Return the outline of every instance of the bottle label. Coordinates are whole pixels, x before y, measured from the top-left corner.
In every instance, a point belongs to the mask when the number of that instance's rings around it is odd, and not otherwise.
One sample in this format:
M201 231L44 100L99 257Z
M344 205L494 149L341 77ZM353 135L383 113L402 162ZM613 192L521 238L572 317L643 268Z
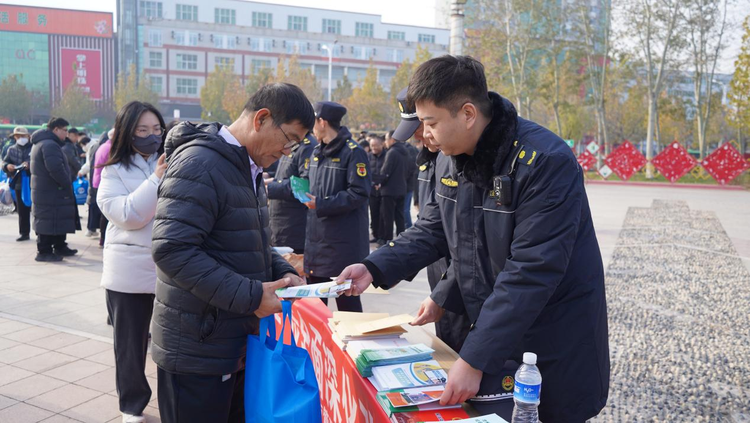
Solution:
M514 387L514 399L520 401L530 403L538 403L540 400L540 396L541 384L535 385L530 385L524 384L516 380Z

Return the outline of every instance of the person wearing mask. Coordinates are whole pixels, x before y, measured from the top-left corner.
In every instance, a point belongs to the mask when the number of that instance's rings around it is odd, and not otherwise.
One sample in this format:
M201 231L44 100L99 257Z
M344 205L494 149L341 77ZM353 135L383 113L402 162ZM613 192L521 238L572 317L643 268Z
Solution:
M17 212L19 221L19 237L15 241L25 241L30 239L30 217L31 207L25 205L22 199L22 174L30 175L30 156L32 147L29 141L29 132L25 127L19 126L14 129L12 137L15 139L15 144L11 145L2 157L2 170L6 173L10 180L10 188L15 191Z
M70 128L67 133L67 137L63 141L62 149L67 159L70 170L71 182L75 181L82 166L77 147L78 137L78 131L74 128Z
M88 209L87 230L84 236L92 238L98 237L98 232L100 225L101 217L101 213L96 202L96 196L97 188L93 188L93 176L95 156L100 144L100 140L94 140L87 143L84 147L86 154L86 158L84 164L79 172L79 177L86 177L89 181L89 189L86 202ZM106 141L106 133L104 133L101 140Z
M273 177L266 180L266 186L269 200L270 218L270 225L272 233L271 245L279 247L285 246L293 249L295 254L304 254L307 218L307 209L293 194L291 184L291 176L307 179L313 150L318 143L313 134L308 134L301 143L292 148L292 153L281 157Z
M263 170L302 142L314 123L313 108L301 89L291 84L276 83L263 86L250 98L238 119L228 126L217 123L194 124L185 121L170 131L165 146L169 166L160 186L153 235L152 255L157 267L156 298L152 328L152 356L157 365L159 411L163 422L245 422L244 385L247 335L258 333L259 319L281 311L281 302L274 292L286 286L305 284L293 268L271 247L267 199L262 176Z
M91 182L91 186L98 190L101 179L102 168L101 164L105 163L109 160L110 150L112 146L111 140L115 137L115 132L114 128L108 131L106 140L101 142L94 156L95 159L93 163L94 167L93 172L93 176ZM100 233L99 244L100 248L103 248L105 240L108 222L107 217L100 213L101 217L99 223Z
M372 183L367 154L352 138L350 131L340 123L346 112L346 107L334 102L318 102L315 106L315 123L313 131L320 144L315 148L310 168L310 201L304 204L309 208L304 263L305 271L311 284L323 283L338 275L347 265L362 260L369 252L368 233L368 201ZM359 297L341 297L336 299L338 310L361 312L362 306Z
M66 241L67 234L81 229L73 190L69 164L62 147L67 134L68 121L53 116L48 123L47 128L38 130L32 135L31 166L32 222L33 228L37 234L37 252L36 261L45 262L60 262L64 257L76 255L78 251L69 247Z
M410 159L408 151L403 142L390 137L385 140L386 153L381 171L380 193L382 197L381 202L381 216L382 224L380 237L382 245L394 238L394 222L397 236L405 230L404 213L404 203L407 190L407 176Z
M369 203L371 222L370 226L373 237L370 242L382 245L381 234L382 222L380 210L381 204L380 183L382 183L381 173L381 169L384 159L384 143L383 138L377 135L371 135L370 140L371 151L368 155L370 163L370 167L372 174L372 187L370 193Z
M353 279L352 289L347 294L359 295L372 283L377 287L388 288L427 265L450 254L449 275L421 305L417 318L420 324L439 321L444 309L468 313L472 324L450 372L440 403L444 405L459 404L478 395L495 395L502 392L503 370L508 361L520 362L523 352L536 352L544 385L538 420L546 422L584 422L596 416L607 403L610 369L604 272L580 165L565 142L546 128L518 116L513 103L488 89L483 65L471 57L446 55L426 61L418 68L409 82L407 102L413 105L424 126L424 138L441 148L435 164L435 201L421 205L419 222L387 247L376 250L361 263L350 266L336 280ZM577 389L570 389L573 378Z
M145 375L149 329L155 296L156 268L151 256L152 232L157 200L157 189L167 167L163 153L164 121L158 110L150 104L134 101L125 105L118 113L115 120L115 133L108 161L102 164L102 172L97 198L100 210L109 219L109 233L104 245L101 287L105 288L108 316L113 326L116 389L123 423L145 422L143 412L150 401L152 393Z

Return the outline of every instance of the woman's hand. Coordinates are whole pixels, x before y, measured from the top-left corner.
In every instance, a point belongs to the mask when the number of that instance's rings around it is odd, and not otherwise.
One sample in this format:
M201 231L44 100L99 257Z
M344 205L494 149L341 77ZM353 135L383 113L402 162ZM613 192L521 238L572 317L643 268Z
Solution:
M154 172L155 175L161 180L163 177L167 168L166 158L164 152L159 158L157 164L157 166Z

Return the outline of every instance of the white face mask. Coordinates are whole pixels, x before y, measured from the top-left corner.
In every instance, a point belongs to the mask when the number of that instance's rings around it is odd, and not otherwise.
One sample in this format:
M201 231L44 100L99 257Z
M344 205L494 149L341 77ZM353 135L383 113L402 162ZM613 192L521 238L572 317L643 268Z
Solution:
M27 144L29 140L28 138L18 138L16 141L16 142L18 145L23 146Z

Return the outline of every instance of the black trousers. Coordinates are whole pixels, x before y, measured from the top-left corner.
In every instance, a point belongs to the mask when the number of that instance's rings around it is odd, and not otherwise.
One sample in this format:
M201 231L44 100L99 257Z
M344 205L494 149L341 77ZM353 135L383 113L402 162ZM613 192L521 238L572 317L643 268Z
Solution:
M336 299L337 307L338 311L359 312L363 311L361 300L359 296L348 296L342 295ZM315 284L329 282L333 279L323 277L309 276L307 278L309 284ZM328 303L327 299L322 299L322 301L327 305Z
M381 202L381 218L382 222L381 239L388 241L394 239L394 222L396 227L396 237L405 230L404 213L404 197L383 196Z
M16 206L19 219L19 234L28 236L30 233L30 214L31 208L25 205L22 199L20 189L16 189L15 194L17 199Z
M224 376L174 374L159 368L157 373L158 379L158 401L161 420L164 423L191 423L195 422L238 423L245 423L244 396L244 388L245 370L232 374L226 381Z
M102 215L100 210L96 201L96 196L97 188L90 188L91 194L91 200L88 206L88 211L87 230L94 232L101 228L100 227Z
M37 234L37 243L38 253L42 254L46 254L53 253L53 248L56 249L63 248L67 246L66 240L67 234L59 235L51 235Z
M121 412L133 415L141 415L151 399L152 392L145 375L147 352L149 341L148 336L155 295L151 294L132 294L106 290L106 301L109 317L113 326L116 379L116 386L119 399L119 407Z
M109 221L108 220L104 215L100 213L101 216L100 221L100 237L99 242L100 246L103 246L105 241L106 229Z
M381 235L381 216L380 212L381 204L381 196L369 196L369 203L371 219L371 223L370 225L373 236L375 239L379 239Z

